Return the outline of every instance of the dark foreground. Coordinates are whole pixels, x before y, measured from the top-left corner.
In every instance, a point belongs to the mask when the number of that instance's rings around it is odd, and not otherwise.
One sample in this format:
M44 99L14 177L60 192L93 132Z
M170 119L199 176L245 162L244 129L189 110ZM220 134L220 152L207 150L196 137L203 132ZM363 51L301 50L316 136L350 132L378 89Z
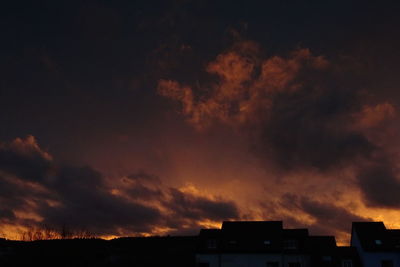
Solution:
M151 237L147 238L123 238L111 240L91 239L51 240L27 242L0 240L0 266L91 266L155 266L184 266L186 267L195 266L195 249L196 237Z

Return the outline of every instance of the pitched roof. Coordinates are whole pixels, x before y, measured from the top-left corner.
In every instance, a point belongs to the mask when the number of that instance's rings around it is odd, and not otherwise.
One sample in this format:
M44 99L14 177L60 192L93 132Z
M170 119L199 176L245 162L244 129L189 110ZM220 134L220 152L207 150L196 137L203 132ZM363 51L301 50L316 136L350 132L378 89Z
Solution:
M222 230L224 233L240 235L244 234L247 235L252 235L254 234L259 236L262 235L272 235L281 234L283 227L282 221L224 221L222 225Z
M353 235L356 234L360 242L363 249L367 251L400 251L400 229L386 229L385 225L381 222L354 222L352 226L352 241L354 237Z
M305 246L306 250L321 253L326 252L336 248L336 240L334 236L310 236L306 239Z
M199 250L207 251L217 253L220 251L239 253L269 253L286 251L284 253L298 253L301 251L314 251L316 250L324 252L329 251L336 248L336 244L335 237L331 236L309 236L308 229L283 229L282 221L225 221L222 225L221 229L201 229L199 242L198 246ZM215 240L210 243L211 239Z
M221 230L219 229L201 229L200 232L199 236L201 237L216 238L220 237L221 233Z
M287 238L301 238L309 236L309 234L308 229L302 228L298 229L283 229L283 236Z

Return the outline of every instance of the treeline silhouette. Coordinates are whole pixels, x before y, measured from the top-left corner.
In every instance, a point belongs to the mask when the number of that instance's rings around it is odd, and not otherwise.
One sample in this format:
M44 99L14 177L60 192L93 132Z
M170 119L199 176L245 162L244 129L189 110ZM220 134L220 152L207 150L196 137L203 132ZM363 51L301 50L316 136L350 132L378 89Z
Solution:
M149 267L156 266L195 266L195 249L197 240L195 236L164 236L142 237L129 237L106 240L98 238L91 232L85 229L77 230L73 230L65 225L58 228L54 228L45 226L39 227L34 226L26 228L20 235L20 240L12 240L0 239L0 266L62 266L60 267L85 266L145 266Z
M96 238L96 235L87 229L83 228L84 229L75 229L71 228L66 225L62 225L60 228L51 227L47 225L41 226L27 226L19 235L18 240L25 241L51 240L58 239L89 239Z

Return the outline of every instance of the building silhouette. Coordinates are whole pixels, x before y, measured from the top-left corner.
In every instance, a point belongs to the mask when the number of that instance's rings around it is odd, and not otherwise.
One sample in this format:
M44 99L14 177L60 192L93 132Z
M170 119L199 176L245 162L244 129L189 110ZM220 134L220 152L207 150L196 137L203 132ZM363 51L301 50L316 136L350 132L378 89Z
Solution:
M351 246L355 247L357 250L364 267L373 267L377 266L382 267L400 267L400 229L387 229L383 222L353 222L352 226L351 241Z
M220 229L201 229L199 235L187 236L167 236L119 238L111 240L93 239L40 240L28 242L0 239L0 266L46 266L73 267L86 266L124 266L147 267L171 266L176 267L349 267L400 267L400 230L386 228L383 222L356 222L352 223L351 241L350 246L337 246L335 236L320 236L310 235L307 229L284 229L282 221L225 221Z
M266 267L297 267L320 266L357 267L361 266L359 258L356 249L352 247L338 247L334 236L310 236L307 229L283 229L282 221L247 221L229 222L223 222L221 229L204 229L200 231L196 254L196 262L198 267Z

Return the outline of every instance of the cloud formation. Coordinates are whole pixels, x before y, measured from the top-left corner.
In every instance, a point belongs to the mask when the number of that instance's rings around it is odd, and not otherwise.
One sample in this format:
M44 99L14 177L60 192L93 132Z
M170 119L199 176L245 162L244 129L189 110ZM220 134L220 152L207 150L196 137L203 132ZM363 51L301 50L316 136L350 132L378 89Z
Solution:
M389 159L380 157L372 161L367 163L365 168L362 169L358 174L359 185L365 199L367 205L374 207L383 207L395 209L399 209L400 205L400 181L398 176L399 170L397 166Z
M239 43L229 50L217 56L216 60L209 63L206 68L206 72L217 77L217 81L197 91L191 86L183 85L176 81L168 80L160 80L158 86L158 92L162 95L181 102L183 113L196 128L201 129L208 126L215 120L232 125L241 125L254 124L266 121L276 98L286 94L293 95L303 89L298 77L310 70L323 72L330 64L322 57L315 57L306 49L300 49L293 52L289 58L284 58L276 56L263 60L259 60L260 48L256 43L247 41Z
M355 187L360 191L366 206L383 208L397 209L400 201L397 194L400 185L397 175L396 161L389 159L389 153L381 142L382 135L375 135L387 126L387 122L396 117L395 107L388 102L376 103L365 103L361 96L361 89L349 87L346 78L340 75L333 63L320 56L315 56L307 49L296 50L285 57L275 56L265 59L260 58L260 47L252 42L244 42L223 53L207 65L205 70L212 77L211 82L203 87L195 87L170 80L159 80L158 93L181 103L182 113L190 124L202 132L218 124L224 124L237 130L249 143L255 155L259 156L273 172L278 170L279 174L317 172L316 187L326 173L331 177L345 169L352 169ZM242 213L249 213L239 208L240 200L235 201L211 194L200 194L196 191L164 185L160 178L145 171L140 171L111 180L90 166L69 166L56 163L51 155L40 147L33 135L23 139L19 138L0 145L0 220L3 225L49 225L53 227L68 225L73 228L86 228L99 235L162 234L195 233L200 227L213 226L223 220L244 218ZM350 221L369 219L342 205L321 198L309 197L297 194L281 194L279 201L268 196L263 200L271 203L263 206L275 219L282 220L295 227L308 226L317 233L345 233ZM301 219L291 216L293 212L302 213Z
M161 228L168 229L163 232L184 230L185 226L176 222L183 222L190 223L194 227L200 228L201 220L218 221L226 219L238 218L240 215L235 203L213 196L197 196L192 193L182 191L177 188L166 188L160 186L160 180L155 176L142 171L120 178L114 186L102 174L90 167L67 166L55 164L50 154L41 149L32 135L24 139L18 138L8 144L2 144L0 150L0 198L1 202L0 211L0 223L5 224L10 224L39 227L45 225L60 229L64 224L73 229L87 229L98 235L161 234L156 230Z
M254 153L264 160L268 170L282 173L311 172L318 172L321 176L336 173L352 168L357 189L361 190L365 205L369 206L397 208L398 198L395 190L388 190L384 196L382 188L396 188L400 186L394 161L388 160L391 156L389 151L382 141L388 128L387 122L396 118L396 107L388 101L371 103L366 97L368 90L355 81L348 69L337 62L329 61L322 56L315 56L307 49L297 49L284 56L263 57L260 47L254 42L245 41L237 44L219 55L206 66L205 70L210 76L214 76L215 80L199 88L173 80L160 80L158 84L158 94L179 102L182 107L182 113L190 124L200 131L204 131L216 124L223 124L233 127L246 136Z

